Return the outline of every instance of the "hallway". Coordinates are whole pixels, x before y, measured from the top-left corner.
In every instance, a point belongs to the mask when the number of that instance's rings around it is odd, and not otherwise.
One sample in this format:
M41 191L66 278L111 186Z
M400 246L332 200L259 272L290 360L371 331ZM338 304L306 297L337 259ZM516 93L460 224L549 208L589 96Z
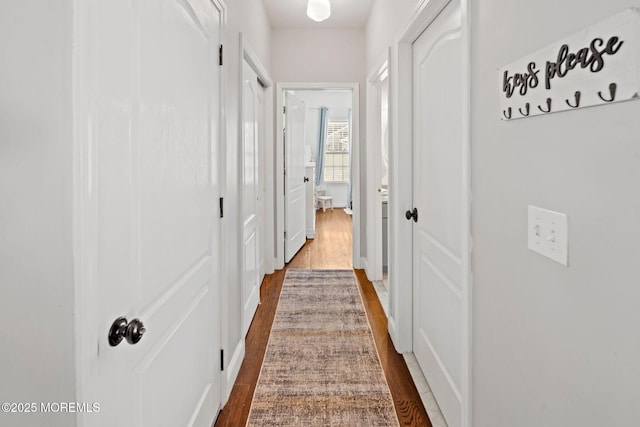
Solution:
M635 426L640 418L640 406L634 403L640 377L640 289L637 269L640 235L640 0L343 0L38 0L1 2L0 157L0 365L4 368L0 397L12 410L0 412L0 426L25 427L205 427L243 424L249 410L287 269L354 269L401 423L440 427L432 403L450 427ZM286 137L286 91L350 91L350 103L305 100L305 119L304 145ZM317 215L318 237L310 218L316 195L334 198L335 210ZM308 5L331 5L331 14L319 22L307 13ZM369 279L379 285L389 271L384 313ZM51 404L75 407L79 411L28 411Z
M246 355L229 399L218 417L215 426L244 426L247 420L253 395L259 375L285 274L287 269L352 269L351 256L351 218L341 208L325 212L317 211L317 221L316 238L307 242L290 263L283 269L265 277L261 290L261 301L246 338ZM392 394L398 417L401 426L431 426L425 409L402 356L395 351L387 331L387 320L372 284L362 270L355 270L359 288L373 333L380 359Z

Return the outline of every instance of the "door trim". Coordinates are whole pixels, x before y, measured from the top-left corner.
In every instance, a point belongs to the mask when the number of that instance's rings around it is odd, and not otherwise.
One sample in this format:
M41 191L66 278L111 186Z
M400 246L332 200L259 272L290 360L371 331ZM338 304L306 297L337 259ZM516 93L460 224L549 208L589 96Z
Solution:
M237 180L239 184L238 205L238 212L244 212L243 164L244 160L244 125L242 120L244 108L243 85L243 67L245 60L257 75L264 90L265 128L264 134L265 154L265 167L264 176L268 178L273 172L273 154L273 108L273 81L257 55L242 32L239 32L239 64L238 79L239 83L238 97L238 153ZM229 318L229 310L223 303L223 339L224 347L232 351L226 352L224 364L226 373L223 377L225 383L223 387L223 399L226 401L230 395L244 356L245 341L244 330L240 342L236 343L229 342L228 330L229 323L235 320ZM273 209L274 197L273 186L266 178L265 200L265 215L261 218L267 224L273 224ZM273 247L273 227L265 227L265 247ZM265 255L265 268L268 274L273 272L273 258ZM238 242L244 242L244 228L241 221L238 228L236 238ZM242 267L245 258L244 245L240 244L240 262ZM240 268L238 274L239 283L244 284L244 270ZM241 304L238 308L242 313L245 299L244 291L240 296ZM224 280L223 287L227 293L231 284Z
M381 106L380 98L381 94L380 85L381 78L386 74L389 90L391 87L391 75L390 70L391 50L389 46L371 70L367 79L367 141L366 176L372 178L367 180L366 187L368 205L365 212L367 228L367 245L365 271L369 280L374 281L379 281L383 279L383 251L381 205L381 199L378 190L381 184L380 164L382 160L381 147L382 137L380 127L379 115ZM391 134L391 124L389 119L388 124L389 137ZM391 101L391 91L389 91L387 100Z
M273 81L268 72L252 48L248 41L241 31L240 36L240 42L241 56L256 73L264 90L264 130L263 134L264 150L265 157L264 162L264 185L265 189L264 200L264 207L265 211L263 216L265 236L262 236L264 240L264 247L268 251L264 254L265 264L265 273L270 274L274 272L275 259L267 249L274 247L275 231L275 190L274 181L267 178L274 176L274 159L275 151L273 141L273 114L274 90ZM242 142L244 135L244 128L242 125L240 139ZM242 103L242 97L239 102Z
M360 217L361 213L360 198L360 152L359 83L276 83L276 114L275 161L276 199L276 236L275 240L276 246L275 269L284 269L284 234L285 228L284 213L285 209L284 190L284 143L283 139L284 131L283 112L284 102L284 91L291 90L351 90L352 100L352 184L352 200L353 204L352 227L352 262L354 268L360 268L361 264L360 245Z
M395 199L393 205L389 205L390 232L390 269L393 273L390 277L390 294L389 333L398 352L412 352L413 311L412 307L413 293L413 265L412 245L405 244L412 241L412 225L404 219L404 211L412 206L412 136L413 122L412 70L413 44L451 0L421 0L413 11L409 20L401 29L394 45L392 62L396 71L391 77L391 131L393 136L389 154L390 170L390 193ZM472 360L472 293L470 203L470 47L470 0L460 0L462 17L463 66L462 75L464 115L461 125L463 130L463 199L461 217L466 219L462 225L462 236L468 236L462 248L462 268L463 340L462 346L463 356L461 396L462 404L462 426L471 426L472 390L471 384Z

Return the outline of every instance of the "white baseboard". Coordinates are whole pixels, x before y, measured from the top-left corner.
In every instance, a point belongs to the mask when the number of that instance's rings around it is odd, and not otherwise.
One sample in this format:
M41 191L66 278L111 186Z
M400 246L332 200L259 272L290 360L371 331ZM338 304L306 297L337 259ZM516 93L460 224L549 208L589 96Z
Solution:
M395 320L390 314L391 314L391 307L389 307L388 324L388 332L395 349L395 350L400 353L402 352L398 350L398 338L399 334Z
M364 269L368 279L369 275L368 270L369 270L368 263L366 257L361 257L359 268Z
M369 266L368 259L364 257L363 256L362 264L363 262L363 267L365 271L367 278L372 282L379 280L375 278L374 272L370 270L371 267Z
M227 401L230 395L237 377L245 355L245 342L243 338L237 345L226 369L226 387L224 399L225 403Z

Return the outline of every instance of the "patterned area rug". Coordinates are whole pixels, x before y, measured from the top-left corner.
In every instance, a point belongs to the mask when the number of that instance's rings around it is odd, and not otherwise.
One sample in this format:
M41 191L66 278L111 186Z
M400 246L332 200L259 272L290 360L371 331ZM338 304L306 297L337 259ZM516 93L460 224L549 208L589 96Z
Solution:
M349 270L287 270L260 375L253 399L247 426L361 426L366 427L399 426L392 398L383 372L353 271Z

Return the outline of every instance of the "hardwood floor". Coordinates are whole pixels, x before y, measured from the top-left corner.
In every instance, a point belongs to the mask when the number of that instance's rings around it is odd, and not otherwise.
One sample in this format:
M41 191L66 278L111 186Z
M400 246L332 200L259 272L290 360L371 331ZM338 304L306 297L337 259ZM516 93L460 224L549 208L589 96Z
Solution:
M351 236L351 217L341 209L317 212L316 239L307 241L305 245L285 268L266 277L261 288L261 301L246 338L246 355L233 388L230 398L218 417L215 426L245 426L248 416L253 395L260 371L286 270L290 268L299 269L352 269ZM431 426L425 409L402 356L396 352L387 331L387 320L371 282L367 278L363 270L355 270L358 284L373 333L380 358L392 395L401 426Z
M337 209L324 211L318 210L316 216L316 238L308 241L287 266L287 268L308 269L349 269L353 268L352 259L352 217L348 215L341 209Z

